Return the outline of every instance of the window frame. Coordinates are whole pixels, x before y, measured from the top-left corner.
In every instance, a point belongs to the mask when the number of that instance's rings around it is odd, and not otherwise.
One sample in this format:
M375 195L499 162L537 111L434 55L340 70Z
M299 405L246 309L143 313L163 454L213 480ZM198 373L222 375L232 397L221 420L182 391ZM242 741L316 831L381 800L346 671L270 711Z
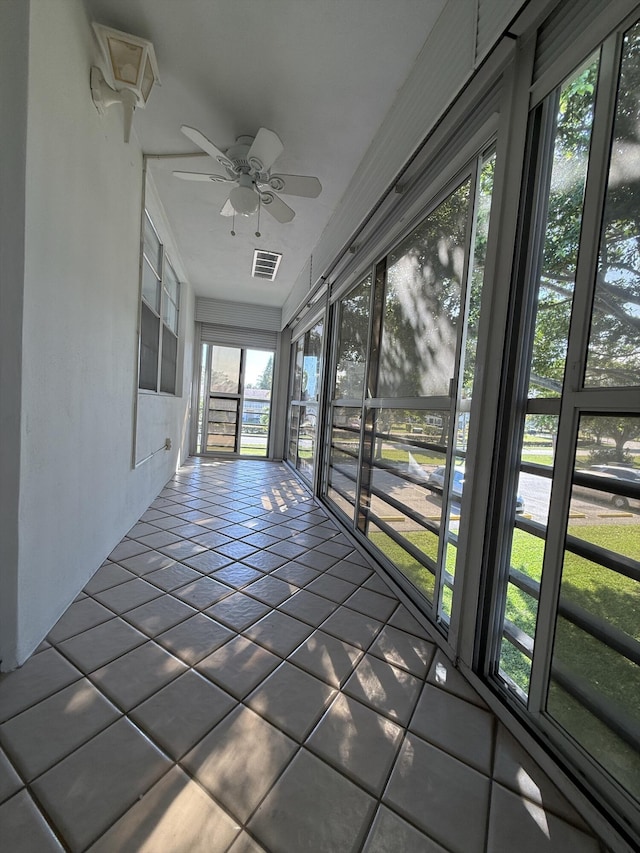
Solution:
M488 582L479 615L476 652L476 670L522 722L533 728L587 787L609 814L633 827L637 814L637 800L549 714L547 707L567 534L566 522L571 498L578 425L581 415L637 414L640 409L629 405L630 387L587 387L583 382L589 339L591 315L601 241L601 231L616 110L618 78L624 33L639 21L640 10L635 10L598 39L580 38L580 54L571 46L576 69L599 49L600 65L580 232L563 392L557 400L540 400L527 407L531 341L535 324L536 274L533 268L540 258L540 204L541 169L549 168L549 161L539 163L538 139L548 133L553 111L552 96L571 72L565 57L558 65L558 78L552 87L547 73L544 88L533 86L529 113L527 149L517 245L510 299L510 328L502 384L506 394L499 425L492 498L500 507L500 523L494 526L485 555L483 573ZM563 519L547 525L546 547L539 593L535 643L528 694L524 698L497 677L499 641L503 628L504 599L499 591L507 584L510 527L505 507L515 493L525 415L538 413L558 415L557 444L550 476L552 485L548 519Z
M138 393L164 395L175 397L180 396L179 366L181 350L181 337L180 333L181 313L180 307L181 283L147 207L143 209L141 242L139 319L138 326L138 358L137 387ZM154 318L158 325L156 354L155 379L153 386L150 378L143 378L142 360L145 346L144 335L144 315ZM145 271L147 267L156 278L157 296L157 307L151 304L145 293L144 283ZM158 260L153 260L146 238L147 228L151 229L158 242ZM172 305L175 311L173 329L168 323L167 308ZM166 356L169 349L164 342L172 340L174 350L168 362ZM170 292L168 282L170 278L175 286L175 299ZM171 374L167 375L167 364Z

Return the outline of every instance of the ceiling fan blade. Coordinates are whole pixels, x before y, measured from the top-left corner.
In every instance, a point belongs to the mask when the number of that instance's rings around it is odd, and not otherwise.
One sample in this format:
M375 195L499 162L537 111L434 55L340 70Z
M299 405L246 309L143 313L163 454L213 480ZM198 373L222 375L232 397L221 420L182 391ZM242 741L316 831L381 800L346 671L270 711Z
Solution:
M233 179L223 175L187 172L183 171L173 171L173 175L183 180L194 181L210 181L217 182L234 183Z
M291 221L295 216L295 211L277 196L270 192L260 193L261 202L264 207L279 223L286 223Z
M226 167L232 165L230 160L206 137L198 130L189 126L182 125L181 130L186 136L208 154L218 161L222 165Z
M247 160L251 166L259 171L267 171L275 161L284 149L282 142L275 132L264 128L260 128L247 154Z
M268 183L270 188L281 193L310 198L316 198L322 192L322 186L318 178L310 176L278 174L271 176Z
M221 209L219 213L223 216L231 217L235 215L235 210L232 205L230 200L228 198L227 200Z

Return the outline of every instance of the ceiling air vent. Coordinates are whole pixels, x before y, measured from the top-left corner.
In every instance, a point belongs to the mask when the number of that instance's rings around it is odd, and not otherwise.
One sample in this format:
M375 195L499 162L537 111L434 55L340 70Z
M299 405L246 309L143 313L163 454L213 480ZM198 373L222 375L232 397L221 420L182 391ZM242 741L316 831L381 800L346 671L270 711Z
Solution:
M275 278L282 258L282 254L269 251L258 250L256 249L254 253L252 268L252 276L273 281Z

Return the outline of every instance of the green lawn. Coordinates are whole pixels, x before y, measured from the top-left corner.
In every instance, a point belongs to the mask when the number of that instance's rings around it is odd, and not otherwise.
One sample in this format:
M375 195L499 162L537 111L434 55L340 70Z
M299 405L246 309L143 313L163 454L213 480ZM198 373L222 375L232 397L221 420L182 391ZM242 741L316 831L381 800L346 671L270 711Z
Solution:
M555 659L571 672L587 681L631 719L638 720L638 698L640 694L640 668L636 665L560 616L557 624L554 651ZM567 553L563 567L562 596L640 641L640 583L575 555ZM604 724L556 684L552 682L548 702L549 713L615 777L621 780L629 790L640 796L640 757ZM571 532L583 539L618 553L638 554L640 530L638 525L611 524L606 526L591 525L577 526ZM370 532L370 539L431 602L434 594L434 576L401 547L382 532ZM514 530L511 565L533 579L540 581L544 548L544 541L523 531ZM534 637L538 602L509 582L506 603L506 616L528 635ZM502 642L501 667L524 691L529 692L530 660L507 641ZM434 534L421 531L404 534L410 542L435 561L437 554L437 540ZM447 570L453 574L455 567L455 548L450 548L447 557ZM445 612L451 613L451 592L445 588L442 602Z

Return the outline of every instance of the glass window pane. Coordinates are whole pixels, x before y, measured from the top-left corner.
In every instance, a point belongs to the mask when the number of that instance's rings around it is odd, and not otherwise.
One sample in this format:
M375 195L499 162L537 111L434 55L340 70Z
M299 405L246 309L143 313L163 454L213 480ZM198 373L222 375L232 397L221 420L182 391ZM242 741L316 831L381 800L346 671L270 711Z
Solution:
M374 523L370 523L367 535L372 544L386 556L394 566L400 570L429 601L433 600L435 585L435 576L433 570L404 548L387 533ZM421 543L424 549L434 552L434 540L437 552L437 537L433 536L431 541Z
M334 398L362 398L365 387L365 377L371 304L371 277L368 277L340 301L338 312L338 339Z
M593 117L594 97L598 68L598 58L593 58L565 83L558 96L556 123L541 261L529 391L529 397L557 397L561 394L564 375L570 315L572 303Z
M640 160L637 153L640 145L640 129L637 118L640 107L640 64L638 55L640 48L640 23L625 35L607 190L602 229L598 271L595 289L585 382L588 386L640 386L640 226L638 218L640 207Z
M162 350L161 367L161 391L167 393L175 394L176 388L177 356L177 337L170 332L165 325L163 328Z
M273 378L273 369L274 353L269 351L246 349L245 354L244 390L240 445L240 454L265 457L267 455L271 404L271 393Z
M217 346L212 346L212 353L210 392L238 394L240 389L240 379L241 349Z
M449 394L449 384L454 372L462 279L464 274L470 183L468 179L429 215L388 257L378 396L418 397Z
M197 430L196 453L201 454L204 450L205 410L207 404L206 375L208 364L209 343L203 343L201 346L200 361L200 371L198 393L197 426Z
M568 523L553 651L551 675L554 683L548 694L547 711L614 776L628 785L638 765L640 718L640 665L640 573L637 568L640 563L640 464L640 417L583 414L580 419L574 467L571 508ZM630 788L635 797L640 796L640 784L636 781ZM615 505L617 497L627 502L619 508ZM620 738L628 744L626 750L618 742Z
M545 539L521 529L515 529L512 540L510 560L510 576L506 592L503 634L499 662L499 669L501 673L520 688L526 696L528 692L531 664L531 656L534 644L540 579L542 575Z
M304 339L300 339L293 346L292 371L292 383L291 400L301 400L302 386L303 362Z
M302 380L302 400L318 400L321 372L322 339L323 327L323 323L320 322L305 334L304 341L303 371Z
M162 262L162 245L150 220L147 213L144 219L144 255L155 272L158 278L161 278Z
M144 302L141 307L140 357L139 378L139 389L157 391L160 320Z
M235 452L239 402L238 400L231 399L211 398L209 405L207 448L207 452Z
M143 262L142 279L142 294L144 299L151 308L157 313L159 313L160 307L160 280L145 259Z
M164 286L170 300L176 304L178 304L179 282L172 266L168 261L165 265L164 276Z
M318 409L317 405L300 406L300 418L301 418L297 450L297 467L302 475L309 479L313 476L314 465L316 454L316 434L318 415Z

